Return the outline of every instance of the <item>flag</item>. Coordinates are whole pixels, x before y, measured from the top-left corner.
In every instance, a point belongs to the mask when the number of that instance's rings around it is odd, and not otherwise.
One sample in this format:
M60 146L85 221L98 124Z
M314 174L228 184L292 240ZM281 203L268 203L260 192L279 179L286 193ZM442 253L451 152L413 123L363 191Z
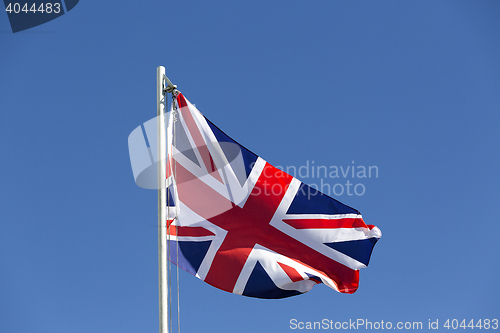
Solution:
M358 211L312 188L281 170L276 168L232 139L201 114L182 94L178 93L170 113L167 129L167 193L169 260L212 286L232 293L261 298L283 298L307 292L316 284L322 283L342 293L353 293L358 289L359 269L367 266L374 245L381 236L380 230L372 225L366 225Z

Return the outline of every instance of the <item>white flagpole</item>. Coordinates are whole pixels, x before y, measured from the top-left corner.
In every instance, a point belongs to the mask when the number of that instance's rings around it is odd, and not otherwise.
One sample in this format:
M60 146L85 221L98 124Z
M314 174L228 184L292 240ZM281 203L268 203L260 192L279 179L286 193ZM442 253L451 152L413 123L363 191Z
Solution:
M167 235L166 224L167 220L166 203L166 144L165 121L165 112L166 92L164 84L165 69L162 65L157 68L157 142L158 174L158 243L159 265L159 333L168 333L169 329L168 320L168 304L167 263Z

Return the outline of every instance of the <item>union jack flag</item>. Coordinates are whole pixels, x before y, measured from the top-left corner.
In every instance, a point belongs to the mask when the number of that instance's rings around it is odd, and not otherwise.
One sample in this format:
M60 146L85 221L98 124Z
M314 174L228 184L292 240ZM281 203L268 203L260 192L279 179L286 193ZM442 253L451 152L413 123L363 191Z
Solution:
M307 292L316 284L322 283L342 293L353 293L358 289L359 269L367 266L374 245L381 236L380 230L372 225L366 225L358 211L306 185L297 179L271 165L229 137L200 113L182 94L178 93L171 109L167 128L168 152L167 169L169 260L209 284L226 291L247 296L262 298L283 298Z

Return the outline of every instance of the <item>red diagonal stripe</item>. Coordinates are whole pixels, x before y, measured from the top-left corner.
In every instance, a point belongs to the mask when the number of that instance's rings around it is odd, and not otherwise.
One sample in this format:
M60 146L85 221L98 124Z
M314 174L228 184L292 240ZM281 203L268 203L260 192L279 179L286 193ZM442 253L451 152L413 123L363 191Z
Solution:
M214 178L223 183L222 179L212 158L205 142L188 107L187 102L182 94L180 94L176 97L180 107L180 112L184 120L199 152L205 166L209 174L211 174Z
M305 279L299 274L297 270L292 267L282 263L278 262L279 265L285 272L292 281L293 282L297 282Z

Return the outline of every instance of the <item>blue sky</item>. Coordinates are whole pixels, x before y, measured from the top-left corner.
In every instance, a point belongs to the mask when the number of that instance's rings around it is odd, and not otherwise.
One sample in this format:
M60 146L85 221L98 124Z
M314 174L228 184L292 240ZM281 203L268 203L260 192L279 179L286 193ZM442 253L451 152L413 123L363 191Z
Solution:
M2 171L0 253L0 332L157 332L158 328L157 205L156 192L135 186L126 142L130 131L156 115L156 66L165 65L167 74L191 102L226 133L274 165L299 167L309 163L326 166L378 166L378 178L324 178L331 186L348 181L364 184L365 194L335 196L339 200L361 211L366 222L378 226L384 235L375 247L369 267L360 271L360 287L354 295L342 295L320 284L304 295L281 300L260 300L230 294L213 288L185 272L180 271L181 329L185 332L290 332L290 319L306 322L326 319L340 322L361 319L377 322L427 322L438 320L441 329L446 320L500 319L499 244L496 235L500 159L498 154L500 114L500 3L495 1L297 1L277 2L192 1L104 2L82 0L71 12L41 26L12 34L6 13L0 15L0 90ZM305 183L320 183L320 178L301 177Z

